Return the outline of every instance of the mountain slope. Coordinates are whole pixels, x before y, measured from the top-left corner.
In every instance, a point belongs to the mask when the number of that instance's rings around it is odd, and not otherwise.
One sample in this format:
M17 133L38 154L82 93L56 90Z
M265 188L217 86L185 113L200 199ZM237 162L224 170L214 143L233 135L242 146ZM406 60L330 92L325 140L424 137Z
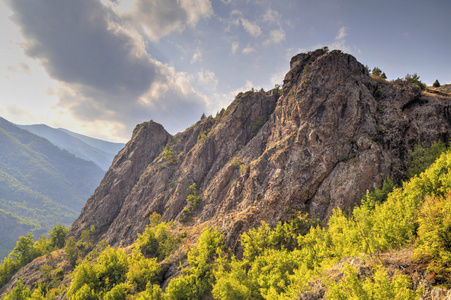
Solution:
M103 170L107 170L109 168L114 157L124 146L125 144L108 142L88 137L83 135L77 134L63 128L56 129L43 124L39 125L17 125L19 127L44 138L60 148L65 150L84 160L92 161Z
M47 230L58 222L68 225L76 218L85 201L93 192L103 174L102 170L91 162L80 159L69 153L58 148L45 139L37 136L19 128L6 120L0 118L0 209L26 220L32 221ZM16 241L19 235L12 237L12 241ZM5 256L12 248L6 253L1 253Z
M281 91L240 93L223 115L200 121L183 132L172 137L158 124L151 122L138 125L131 140L115 159L99 187L85 205L80 216L71 226L70 235L79 238L81 232L93 225L97 228L97 239L103 239L115 246L127 246L134 242L136 234L143 231L150 214L155 211L162 215L163 219L180 221L187 229L210 224L225 232L228 245L236 251L238 234L258 225L263 219L272 226L291 217L294 211L308 212L326 222L334 208L340 207L347 212L358 203L366 190L380 185L389 176L399 183L405 174L405 159L414 146L423 142L429 144L438 139L448 140L450 130L450 96L422 93L418 87L404 81L389 82L371 78L367 70L353 57L338 51L326 52L318 50L293 57ZM187 202L189 187L196 183L200 202L195 206Z

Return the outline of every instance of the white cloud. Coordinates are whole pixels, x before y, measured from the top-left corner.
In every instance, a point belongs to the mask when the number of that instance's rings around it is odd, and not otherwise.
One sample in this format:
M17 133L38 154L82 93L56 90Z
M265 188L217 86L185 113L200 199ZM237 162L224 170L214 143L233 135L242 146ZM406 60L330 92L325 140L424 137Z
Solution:
M242 54L249 54L253 52L256 52L255 48L254 48L249 45L242 50Z
M346 30L348 29L345 27L341 27L338 32L338 34L335 38L335 40L340 40L344 39L347 35Z
M197 73L197 78L200 84L204 86L204 90L205 89L215 90L217 87L219 82L214 72L207 70L203 70Z
M132 7L129 1L122 1L118 6L116 10L121 17L123 21L126 20L129 26L134 27L141 31L146 33L151 40L156 41L163 37L168 35L173 32L182 32L187 26L194 27L203 18L209 18L213 13L213 11L210 0L137 0ZM132 11L128 11L131 7Z
M193 55L191 59L191 64L193 64L197 62L200 62L202 59L202 52L200 48L198 47L196 47L196 48Z
M262 18L263 22L265 22L271 24L279 24L280 22L280 15L277 11L269 9L268 8Z
M331 45L330 43L329 47L331 50L336 49L341 50L344 52L349 52L350 49L349 48L346 44L346 40L345 39L347 35L347 27L342 26L338 31L338 33L336 37L335 36L335 40Z
M281 72L277 72L271 75L270 80L271 85L274 86L277 84L281 85L283 84L283 80L286 73L286 71L279 71Z
M243 27L250 35L254 37L258 37L262 35L262 31L260 27L255 23L248 20L244 18L241 18L241 23Z
M58 85L41 85L42 93L53 101L51 112L46 112L42 119L54 125L64 120L79 127L97 126L96 136L114 136L122 138L128 138L136 124L152 119L163 124L167 130L173 133L185 129L187 125L195 122L198 116L210 106L208 99L192 88L192 77L154 59L147 54L142 36L122 26L121 20L111 7L107 7L96 1L86 0L69 1L51 0L38 0L31 2L24 0L7 0L13 12L12 18L21 31L24 38L22 46L31 61L46 72ZM194 7L194 1L180 1L179 8L185 11L184 24L193 24L203 16L208 14L208 5ZM136 5L158 6L159 11L167 5L161 1L149 1L138 0ZM201 60L201 49L197 49L192 61ZM25 65L20 69L17 61L12 63L12 70L26 70ZM197 10L199 14L192 16L186 15L191 10ZM166 30L173 30L162 24L156 24ZM180 10L175 9L174 14L179 14ZM12 108L4 107L13 113ZM33 115L37 116L38 112L33 111ZM32 68L33 77L36 71Z
M272 44L278 44L285 40L285 31L281 28L280 28L276 30L271 30L269 34L269 38L262 44L266 46Z
M232 54L235 54L237 51L239 47L239 42L235 41L232 43L231 50Z
M241 25L245 31L255 38L259 37L263 34L262 30L259 25L255 22L253 22L243 17L243 13L237 10L233 10L230 14L232 17L232 19L228 21L228 25L225 31L230 33L232 25L233 26L238 27L241 23Z

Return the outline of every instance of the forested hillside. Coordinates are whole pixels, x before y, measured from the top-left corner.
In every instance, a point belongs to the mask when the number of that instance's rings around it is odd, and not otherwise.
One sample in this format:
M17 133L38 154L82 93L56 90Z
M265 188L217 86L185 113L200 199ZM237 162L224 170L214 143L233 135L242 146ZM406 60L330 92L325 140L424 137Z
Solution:
M345 213L339 208L334 211L326 227L321 227L315 219L300 213L294 218L273 228L263 221L259 227L242 234L240 238L242 253L237 257L224 245L224 235L215 228L205 227L196 244L192 244L183 227L172 222L163 222L157 213L151 215L150 222L133 247L127 250L111 248L103 242L95 246L89 240L95 229L84 232L82 239L75 244L73 238L66 239L65 247L33 263L33 268L40 268L40 278L20 278L15 286L4 299L15 299L20 295L25 299L54 299L62 296L72 299L200 299L205 297L219 299L418 299L435 295L447 295L450 284L451 254L451 151L441 153L427 148L421 156L415 155L411 158L411 165L422 172L397 187L387 181L385 188L367 192L360 206L355 207L352 212ZM22 260L28 261L34 256L50 253L58 243L51 238L15 250L0 268L2 284L8 276L7 270ZM166 280L170 262L180 260L179 277ZM437 160L428 169L425 161L438 156ZM56 232L68 232L55 227L50 236L56 236ZM30 290L23 282L37 287ZM27 270L15 276L25 276Z
M33 228L38 234L49 230L59 222L68 226L78 215L85 201L98 185L104 172L93 163L77 158L73 155L56 147L48 141L19 128L6 120L0 118L0 209L15 216L14 221L10 217L8 221L17 224L22 223L21 228L26 224L33 224L34 228L28 227L28 231ZM5 239L18 229L8 226L3 228L1 239ZM2 245L13 244L8 250L0 253L2 259L14 246L14 242L23 232L15 235L12 240ZM7 228L11 228L11 232L7 233ZM19 219L23 220L18 223Z

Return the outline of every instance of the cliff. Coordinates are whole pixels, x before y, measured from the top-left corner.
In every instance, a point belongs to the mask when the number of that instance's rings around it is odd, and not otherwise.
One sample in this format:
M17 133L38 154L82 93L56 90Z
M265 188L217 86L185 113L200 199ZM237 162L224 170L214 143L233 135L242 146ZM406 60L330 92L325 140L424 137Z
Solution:
M237 251L237 234L259 225L262 219L272 225L290 218L296 210L306 212L325 221L336 207L348 210L358 204L365 191L381 185L383 180L390 177L399 182L405 175L405 162L414 145L449 139L451 117L450 111L451 96L445 92L431 93L422 91L416 86L404 81L387 82L370 77L367 70L353 56L336 51L328 52L317 50L293 57L290 63L290 70L285 77L282 90L240 93L223 114L200 121L183 132L172 136L160 125L151 121L137 126L130 141L116 157L97 190L88 200L77 220L72 224L69 235L79 239L82 230L95 226L97 240L104 239L113 246L127 246L133 243L138 233L143 231L150 214L155 211L163 216L163 220L179 220L188 230L209 225L217 227L226 234L227 244ZM187 202L189 188L195 182L200 200L197 206Z

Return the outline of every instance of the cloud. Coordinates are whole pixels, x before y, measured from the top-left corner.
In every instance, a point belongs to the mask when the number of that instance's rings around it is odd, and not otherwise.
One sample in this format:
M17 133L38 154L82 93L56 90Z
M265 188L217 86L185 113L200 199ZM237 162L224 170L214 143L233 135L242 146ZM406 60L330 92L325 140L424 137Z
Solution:
M198 47L196 47L196 48L193 55L191 60L191 64L193 64L197 62L200 62L202 59L202 52L200 48Z
M219 82L218 81L214 72L206 70L203 70L199 72L198 71L197 76L198 80L200 84L201 84L205 87L208 87L208 89L215 90Z
M231 50L232 54L235 54L237 51L239 46L239 42L235 41L232 43Z
M243 15L240 11L236 10L231 11L231 16L235 18L229 21L229 24L227 28L226 27L226 32L230 32L231 28L231 26L237 26L241 25L245 31L251 35L252 37L256 38L261 36L263 32L259 25L256 24L256 22L253 22L243 17Z
M244 18L241 18L241 23L243 27L250 35L254 37L258 37L262 35L262 31L260 27L255 23L248 20Z
M30 68L28 64L24 62L21 62L16 65L12 66L8 66L7 69L9 72L18 73L22 74L31 75L31 73Z
M213 13L213 11L210 0L137 0L134 5L132 11L126 12L120 6L116 9L123 12L121 16L123 20L127 20L128 24L142 29L152 41L157 41L162 37L166 36L175 31L182 32L188 26L193 27L198 23L201 18L209 18Z
M249 45L241 51L243 52L241 53L245 54L249 54L253 52L256 52L255 48L254 48Z
M272 44L278 44L285 40L285 31L281 28L280 28L276 30L271 30L269 34L269 38L262 44L265 46Z
M52 0L37 0L30 2L26 0L6 0L13 11L12 19L18 26L25 39L23 47L27 55L39 61L49 75L61 84L56 93L60 99L54 108L70 113L75 119L92 124L109 124L113 131L127 137L137 123L152 119L163 124L167 130L173 133L185 129L187 123L194 122L197 117L209 104L207 98L191 88L189 75L177 72L172 68L152 58L145 50L143 37L122 26L121 19L111 7L106 7L97 1L87 0L68 1ZM197 9L194 4L198 1L190 0L182 0L173 12L165 11L172 20L179 18L178 7L185 12L184 24L193 25L208 12L209 1L200 1ZM164 1L148 1L138 0L136 6L151 10L157 6L160 11L167 7ZM167 28L166 22L162 20L162 28ZM194 14L188 15L191 10ZM192 120L191 115L196 117Z
M329 46L330 50L337 49L341 50L345 52L349 52L350 49L349 48L346 44L345 38L347 35L347 27L342 26L338 31L338 33L336 37L335 36L335 41L331 44Z
M265 13L262 18L263 22L265 22L271 24L279 24L280 22L280 14L276 11L275 10L267 9Z
M335 38L335 40L340 40L344 39L347 35L346 30L348 29L345 27L341 27L338 32L338 34Z

